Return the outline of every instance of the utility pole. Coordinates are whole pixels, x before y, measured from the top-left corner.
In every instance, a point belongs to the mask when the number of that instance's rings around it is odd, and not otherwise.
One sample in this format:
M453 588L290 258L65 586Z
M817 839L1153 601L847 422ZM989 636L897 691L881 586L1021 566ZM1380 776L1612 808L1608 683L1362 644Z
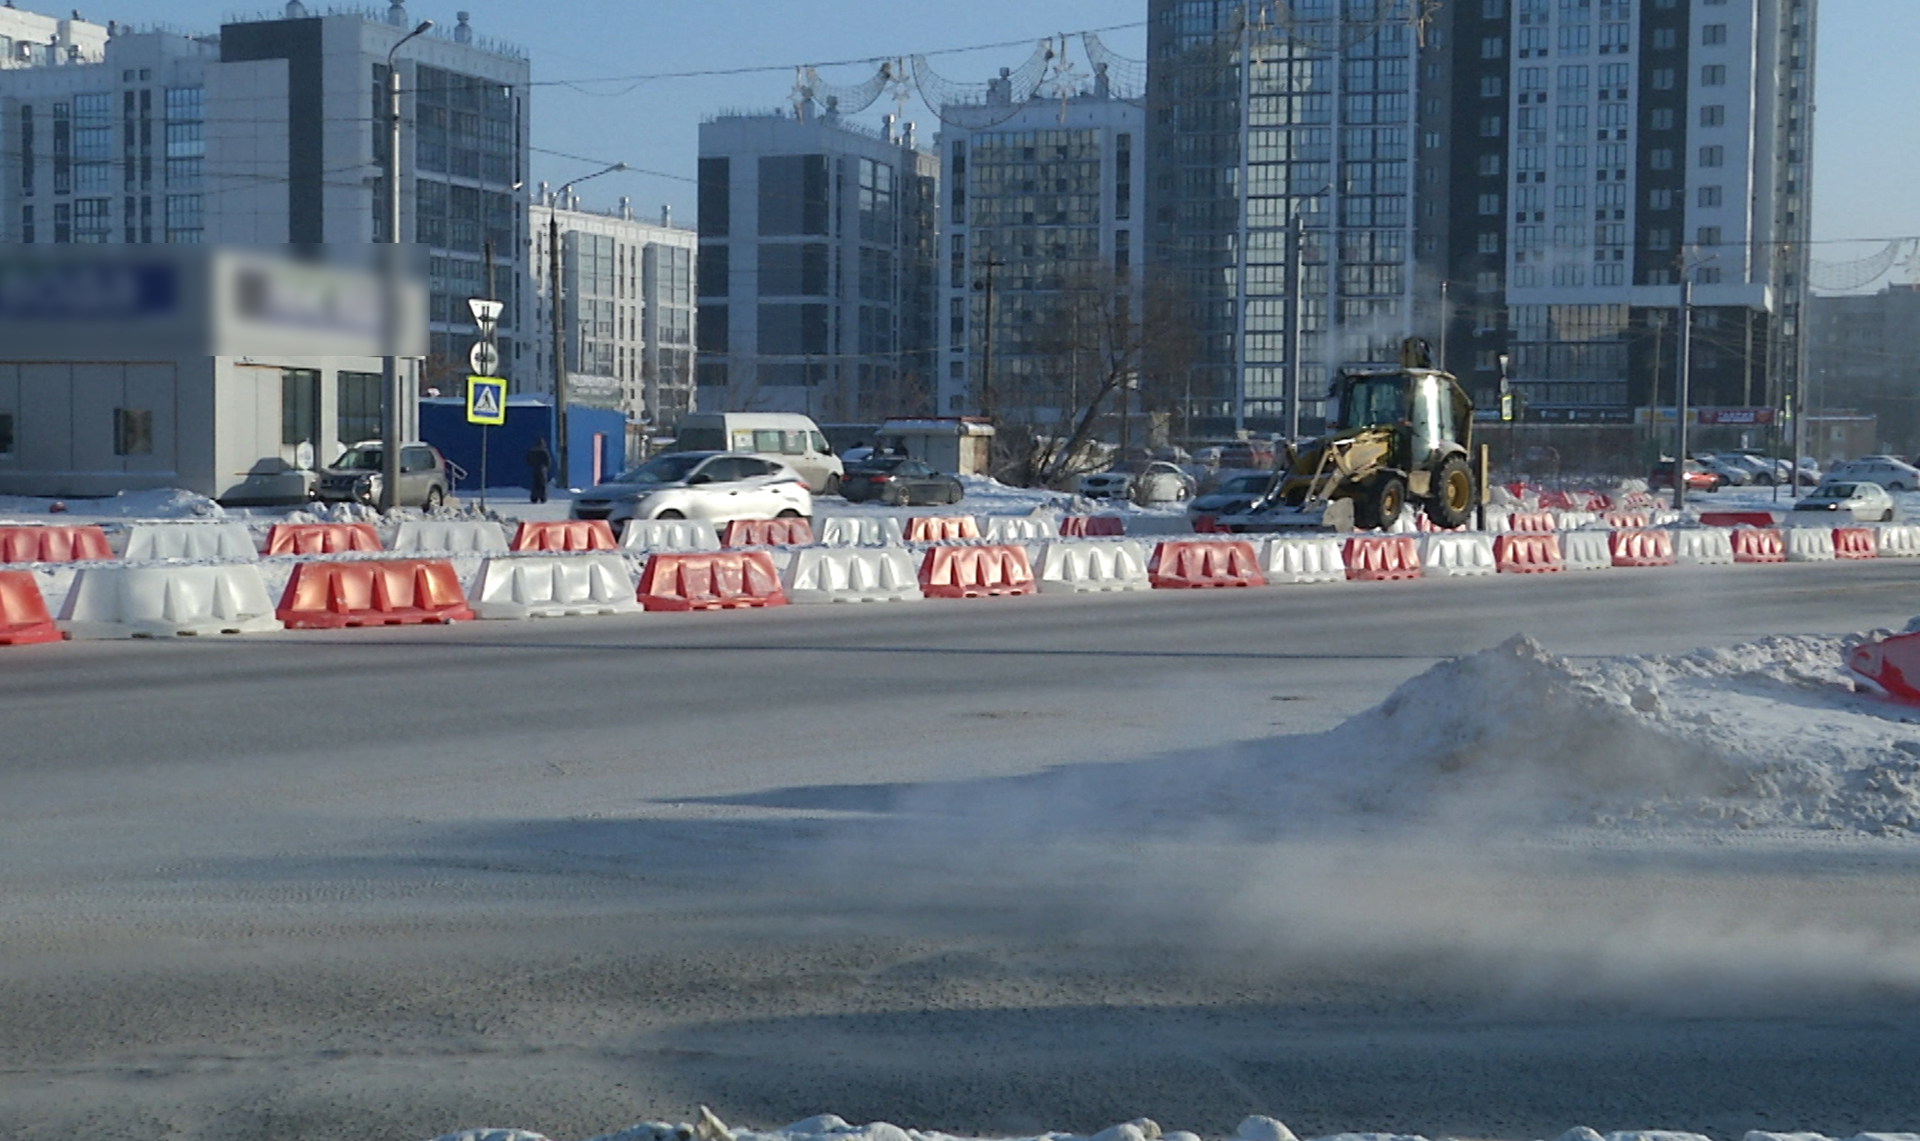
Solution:
M558 214L561 204L567 200L573 186L604 174L627 170L625 162L619 162L562 185L549 204L550 309L552 321L553 384L555 408L556 457L560 474L560 483L563 488L571 488L569 461L568 397L564 348L564 306L561 289L561 254L559 238Z
M1677 382L1677 443L1674 471L1674 506L1677 511L1685 506L1686 465L1688 446L1688 421L1690 397L1691 309L1692 281L1690 272L1683 271L1680 288L1679 335L1679 356Z
M1296 200L1289 230L1289 283L1287 371L1286 410L1286 427L1289 446L1298 439L1303 369L1304 320L1302 291L1303 277L1305 219Z
M398 505L403 399L399 360L401 281L401 196L400 192L401 84L394 57L401 46L432 28L434 21L424 20L394 44L386 56L387 84L388 151L385 174L387 193L387 264L385 268L387 342L383 359L383 390L386 396L383 420L383 455L381 488L378 507L388 512Z

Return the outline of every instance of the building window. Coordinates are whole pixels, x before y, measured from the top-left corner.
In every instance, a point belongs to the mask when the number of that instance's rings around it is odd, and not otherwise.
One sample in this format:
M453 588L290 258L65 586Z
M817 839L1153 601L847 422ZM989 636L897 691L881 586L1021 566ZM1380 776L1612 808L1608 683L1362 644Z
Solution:
M204 139L203 90L197 87L168 89L166 93L166 118L165 133L166 179L168 187L181 188L196 186L201 176L205 147Z
M382 430L381 373L340 372L337 377L337 440L349 446L361 441L380 437Z
M305 369L283 369L281 377L282 417L282 445L291 447L304 443L317 443L318 435L320 392L317 371Z
M1698 165L1702 168L1716 168L1724 165L1724 147L1719 145L1707 145L1699 148L1698 157Z
M828 227L828 163L825 155L762 156L758 163L759 187L759 233L764 236L825 235Z
M1670 229L1657 227L1648 229L1646 242L1647 248L1652 251L1665 251L1673 248L1673 235Z
M1696 284L1706 285L1722 283L1722 271L1719 267L1709 266L1702 266L1695 269L1694 277Z
M1501 242L1501 234L1496 231L1487 231L1477 234L1477 251L1484 254L1496 254L1500 252Z
M707 157L698 160L697 220L700 234L709 237L723 237L728 235L730 227L730 160L723 157ZM726 291L723 286L714 290L715 295L723 295Z
M114 420L114 453L119 456L153 455L153 411L115 408L113 412Z
M1717 86L1724 86L1726 82L1726 66L1719 64L1709 64L1701 66L1701 84L1708 87Z
M1502 207L1501 195L1494 193L1478 195L1478 213L1484 216L1490 216L1500 214Z
M1480 81L1479 89L1481 97L1496 98L1504 96L1504 89L1503 76L1483 76Z
M53 242L58 243L70 243L72 239L72 210L71 203L54 203L53 212Z
M1650 86L1655 90L1672 90L1676 87L1677 75L1675 69L1669 68L1656 68L1650 72Z
M1724 125L1726 116L1726 107L1722 105L1705 105L1700 108L1700 127L1718 127Z
M1479 133L1482 138L1496 138L1500 136L1502 128L1502 117L1497 115L1491 116L1482 116L1479 121Z
M1728 43L1728 24L1707 24L1702 26L1702 44L1707 46L1722 45Z
M1504 37L1496 36L1483 38L1480 47L1481 59L1494 60L1502 58L1505 51Z
M1659 171L1671 170L1673 166L1673 153L1671 149L1665 148L1657 148L1648 152L1648 164L1651 169Z
M21 190L23 195L30 196L34 193L35 170L34 137L34 118L32 106L23 104L19 109L20 140L21 148Z
M1672 209L1673 192L1670 188L1651 189L1648 194L1648 209L1652 211L1663 211Z
M1654 50L1671 50L1677 46L1677 30L1671 27L1654 28L1651 42Z
M1710 208L1722 206L1722 188L1718 186L1700 186L1697 193L1697 205L1703 208Z
M1657 108L1651 111L1649 118L1649 127L1653 130L1669 130L1674 127L1675 117L1673 108Z
M20 237L21 242L30 244L35 242L35 207L30 204L21 206L21 214Z
M15 450L15 422L14 413L9 411L0 411L0 455L12 455Z
M1477 169L1479 174L1485 176L1496 176L1501 175L1502 157L1499 153L1482 154L1478 160ZM1433 173L1430 168L1428 173Z
M1697 245L1704 247L1718 247L1721 243L1722 232L1719 226L1700 226L1697 231Z
M105 198L84 198L75 200L73 215L73 241L78 244L104 244L109 241L111 220L110 200Z

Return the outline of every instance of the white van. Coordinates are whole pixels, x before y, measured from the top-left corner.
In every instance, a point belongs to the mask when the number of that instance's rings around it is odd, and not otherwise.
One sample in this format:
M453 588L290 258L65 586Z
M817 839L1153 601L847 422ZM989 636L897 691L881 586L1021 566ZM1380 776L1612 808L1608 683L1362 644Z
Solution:
M673 451L725 451L751 453L787 464L805 477L813 494L838 495L845 468L814 421L806 415L787 413L691 413L680 422Z

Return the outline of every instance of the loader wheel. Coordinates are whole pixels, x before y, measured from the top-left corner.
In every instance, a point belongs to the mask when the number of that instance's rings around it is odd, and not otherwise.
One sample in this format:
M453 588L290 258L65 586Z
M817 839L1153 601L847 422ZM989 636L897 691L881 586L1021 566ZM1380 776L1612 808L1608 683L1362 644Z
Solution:
M1389 529L1398 519L1406 500L1406 486L1399 477L1389 476L1381 479L1363 496L1355 501L1355 526L1360 529Z
M1428 517L1438 527L1449 529L1466 524L1472 515L1474 492L1473 478L1465 460L1457 455L1446 458L1434 473L1432 482L1433 494L1425 506Z

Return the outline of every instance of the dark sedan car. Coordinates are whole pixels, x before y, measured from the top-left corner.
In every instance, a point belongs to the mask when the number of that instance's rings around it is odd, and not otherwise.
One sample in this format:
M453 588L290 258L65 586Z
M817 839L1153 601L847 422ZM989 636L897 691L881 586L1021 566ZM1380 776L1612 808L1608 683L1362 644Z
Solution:
M965 491L957 478L936 471L922 461L899 456L872 456L847 469L841 484L841 494L850 502L877 501L893 505L926 505L959 503Z

